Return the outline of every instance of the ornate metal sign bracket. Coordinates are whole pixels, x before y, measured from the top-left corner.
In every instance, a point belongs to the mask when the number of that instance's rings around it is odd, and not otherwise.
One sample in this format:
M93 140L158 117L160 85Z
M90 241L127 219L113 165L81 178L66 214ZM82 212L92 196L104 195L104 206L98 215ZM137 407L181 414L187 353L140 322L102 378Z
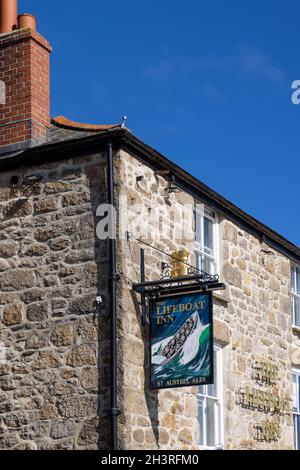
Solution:
M219 283L219 274L211 275L195 267L189 265L181 259L176 258L172 265L165 263L161 263L162 275L160 279L152 281L145 281L145 262L144 249L141 249L140 262L141 282L132 284L133 290L141 294L142 320L143 327L147 322L147 298L160 298L172 295L201 292L205 293L211 291L223 290L226 288L224 283ZM182 265L185 265L187 275L175 275L180 273Z

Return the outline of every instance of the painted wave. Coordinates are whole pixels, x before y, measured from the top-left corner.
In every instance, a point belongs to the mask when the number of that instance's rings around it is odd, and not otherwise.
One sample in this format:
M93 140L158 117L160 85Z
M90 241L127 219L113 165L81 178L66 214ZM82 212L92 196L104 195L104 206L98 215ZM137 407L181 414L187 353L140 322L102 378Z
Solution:
M162 365L159 364L164 358L158 353L169 341L171 337L166 338L152 346L152 379L153 381L173 379L174 380L189 376L192 378L200 376L210 376L210 361L211 347L210 342L211 326L210 324L203 326L200 322L200 328L197 328L186 341L181 352L166 364Z

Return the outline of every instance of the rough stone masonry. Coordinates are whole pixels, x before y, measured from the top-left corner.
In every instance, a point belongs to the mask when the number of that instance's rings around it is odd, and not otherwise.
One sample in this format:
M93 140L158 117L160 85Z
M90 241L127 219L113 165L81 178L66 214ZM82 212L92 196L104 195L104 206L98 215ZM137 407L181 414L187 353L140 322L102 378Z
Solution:
M106 295L107 271L106 243L95 240L95 209L106 197L104 174L104 155L87 155L77 160L67 159L60 163L40 165L24 169L18 186L12 187L11 180L12 173L1 173L0 180L0 340L6 347L6 361L0 365L0 449L67 449L108 447L107 413L109 352L109 323L105 311L97 309L95 302L96 295Z
M223 417L225 449L294 449L294 433L291 413L292 403L291 367L300 365L299 345L299 333L292 329L291 318L290 260L223 216L218 213L219 251L219 270L222 282L226 282L226 292L214 297L214 339L223 347L223 394L224 408ZM140 326L140 311L137 298L132 294L130 280L139 281L139 249L144 246L133 240L119 242L120 271L123 275L121 279L120 306L120 353L122 360L120 397L123 413L120 419L121 447L128 449L197 449L199 442L199 426L197 408L196 387L173 390L149 391L149 365L148 330ZM194 205L202 201L183 191L168 194L165 190L169 182L133 155L121 151L117 164L118 174L118 192L126 195L130 204L146 204L150 211L159 206L164 214L169 207L179 210L189 204L192 212ZM268 360L279 369L279 381L268 390L272 393L286 396L290 402L290 411L288 415L266 415L260 411L243 408L238 402L238 394L241 387L253 384L253 364L262 359ZM194 253L194 240L189 237L178 242L172 237L180 220L172 221L171 237L165 238L165 225L171 224L169 220L162 218L157 238L151 241L152 245L169 253L185 247ZM255 440L255 425L266 419L280 426L280 437L275 443ZM161 262L171 260L154 249L146 248L146 272L148 280L158 279L161 274ZM135 225L135 216L128 223L128 231Z
M109 423L109 340L107 243L97 239L95 235L98 220L95 214L98 205L106 201L106 154L95 153L73 158L69 156L57 162L24 167L19 171L1 172L0 183L0 340L6 347L6 359L0 366L0 449L104 449L110 446ZM252 364L261 357L269 358L280 370L280 381L271 389L276 393L292 396L291 367L299 365L299 337L292 329L290 313L290 260L219 213L219 232L220 274L227 287L226 292L214 297L215 339L223 348L224 430L226 448L293 449L293 429L291 416L270 416L270 421L280 424L281 433L278 441L273 443L255 441L253 427L262 419L261 411L242 408L237 400L239 388L252 385ZM149 373L148 330L141 326L139 298L132 292L131 283L139 280L139 250L142 245L134 240L119 239L117 243L118 273L118 368L119 384L118 401L121 412L118 431L120 449L197 449L199 441L197 387L150 392L148 386ZM180 210L188 205L192 208L198 200L187 192L166 193L167 179L158 175L136 155L120 150L115 157L115 187L117 204L121 193L126 195L130 204L145 202L150 207L159 207L165 215L170 207ZM162 221L154 246L170 253L184 247L194 252L194 237L176 242L171 233L181 221L174 219L170 237L165 238L165 226L170 222L166 217ZM157 279L161 273L161 260L170 261L156 250L149 247L146 251L146 273L148 279ZM97 308L96 295L103 295L104 308ZM19 181L12 186L12 178L18 172ZM134 222L129 216L128 231Z

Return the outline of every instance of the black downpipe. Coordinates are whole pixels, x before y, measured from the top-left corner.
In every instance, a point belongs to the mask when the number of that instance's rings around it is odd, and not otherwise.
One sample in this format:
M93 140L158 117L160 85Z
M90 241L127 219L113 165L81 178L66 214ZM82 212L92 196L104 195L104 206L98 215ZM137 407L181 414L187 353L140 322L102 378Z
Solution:
M109 261L110 265L109 267L110 271L109 282L110 306L111 330L111 345L110 349L111 353L111 386L110 390L111 396L111 450L117 450L118 446L118 441L117 428L119 411L117 405L117 317L116 296L118 275L117 273L116 250L116 221L114 217L112 219L112 235L109 241L109 249L110 257ZM111 207L115 208L114 188L113 148L110 141L107 148L107 160L108 182L108 202ZM113 209L112 214L115 215L115 210Z

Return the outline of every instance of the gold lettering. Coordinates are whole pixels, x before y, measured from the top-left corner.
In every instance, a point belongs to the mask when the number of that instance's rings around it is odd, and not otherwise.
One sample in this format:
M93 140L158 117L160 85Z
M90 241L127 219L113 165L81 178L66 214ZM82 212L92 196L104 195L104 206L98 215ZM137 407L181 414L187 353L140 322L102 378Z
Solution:
M268 363L264 361L256 361L255 365L256 373L256 377L255 377L257 381L269 385L275 384L279 379L278 374L278 368L277 366L270 363Z
M195 305L195 309L199 310L203 310L205 308L206 302L207 301L200 301Z
M257 436L256 438L258 441L273 442L277 441L280 437L280 428L279 424L270 422L269 421L265 421L260 423L256 426L257 432Z

